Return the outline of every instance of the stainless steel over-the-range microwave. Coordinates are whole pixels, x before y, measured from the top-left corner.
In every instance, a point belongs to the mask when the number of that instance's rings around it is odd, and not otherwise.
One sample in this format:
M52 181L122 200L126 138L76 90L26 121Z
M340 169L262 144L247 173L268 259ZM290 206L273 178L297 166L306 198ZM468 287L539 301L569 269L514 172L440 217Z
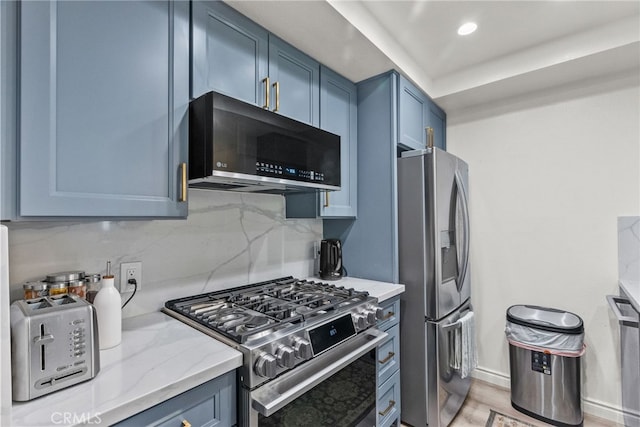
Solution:
M318 190L340 190L340 136L215 92L209 92L191 101L190 109L189 164L189 183L190 187L271 193L308 192Z

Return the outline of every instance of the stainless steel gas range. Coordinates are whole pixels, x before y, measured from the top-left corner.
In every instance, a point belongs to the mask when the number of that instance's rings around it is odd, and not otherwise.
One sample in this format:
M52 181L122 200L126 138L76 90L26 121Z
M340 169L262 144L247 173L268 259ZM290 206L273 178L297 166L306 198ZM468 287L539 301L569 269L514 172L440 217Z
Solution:
M376 386L375 361L375 348L388 335L375 327L383 312L377 305L377 298L370 297L368 293L320 282L285 277L265 282L172 300L165 303L164 312L243 352L243 364L238 373L238 417L240 426L294 425L335 426L375 425L375 392Z

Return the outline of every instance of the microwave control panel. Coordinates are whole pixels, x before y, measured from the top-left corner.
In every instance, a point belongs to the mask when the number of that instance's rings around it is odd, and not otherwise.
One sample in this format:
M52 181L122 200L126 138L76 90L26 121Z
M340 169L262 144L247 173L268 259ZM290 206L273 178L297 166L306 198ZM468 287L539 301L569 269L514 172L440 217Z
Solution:
M322 172L305 170L293 165L280 164L272 161L256 161L256 170L258 175L279 178L308 182L324 182L324 175Z

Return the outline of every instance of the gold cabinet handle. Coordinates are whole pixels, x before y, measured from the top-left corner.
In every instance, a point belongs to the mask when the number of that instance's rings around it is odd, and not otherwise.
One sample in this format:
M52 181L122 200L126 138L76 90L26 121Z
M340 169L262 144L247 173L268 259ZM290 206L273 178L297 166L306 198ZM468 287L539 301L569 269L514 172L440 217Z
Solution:
M329 191L325 191L325 201L323 207L329 207Z
M390 318L396 314L392 311L388 312L381 320L386 320Z
M275 88L275 92L276 92L275 96L276 98L274 112L278 112L280 107L279 96L280 90L280 86L279 82L275 82L272 86Z
M390 400L389 403L388 407L383 411L379 411L379 414L384 417L395 405L396 402L394 400Z
M263 106L261 107L264 109L269 109L270 107L270 82L269 77L265 77L262 81L265 85L265 101Z
M183 420L182 423L182 427L191 427L191 425L187 420Z
M180 166L181 170L181 192L179 200L179 202L186 202L187 200L187 165L184 161Z
M395 356L395 352L389 352L387 356L383 359L377 361L381 364L384 364L390 360Z
M427 135L427 147L429 148L433 148L434 144L434 130L432 127L428 127L426 128L425 128Z

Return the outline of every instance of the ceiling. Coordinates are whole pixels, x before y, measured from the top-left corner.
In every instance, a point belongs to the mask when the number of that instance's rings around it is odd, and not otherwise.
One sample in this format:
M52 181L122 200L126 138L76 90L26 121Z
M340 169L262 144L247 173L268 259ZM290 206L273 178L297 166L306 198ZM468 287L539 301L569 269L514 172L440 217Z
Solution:
M233 0L227 3L274 33L329 67L356 82L393 68L402 72L430 95L447 111L468 108L488 102L573 83L582 80L627 75L640 75L640 1L486 1L322 0L266 1ZM467 21L476 21L479 30L469 36L461 37L456 32L458 26Z

